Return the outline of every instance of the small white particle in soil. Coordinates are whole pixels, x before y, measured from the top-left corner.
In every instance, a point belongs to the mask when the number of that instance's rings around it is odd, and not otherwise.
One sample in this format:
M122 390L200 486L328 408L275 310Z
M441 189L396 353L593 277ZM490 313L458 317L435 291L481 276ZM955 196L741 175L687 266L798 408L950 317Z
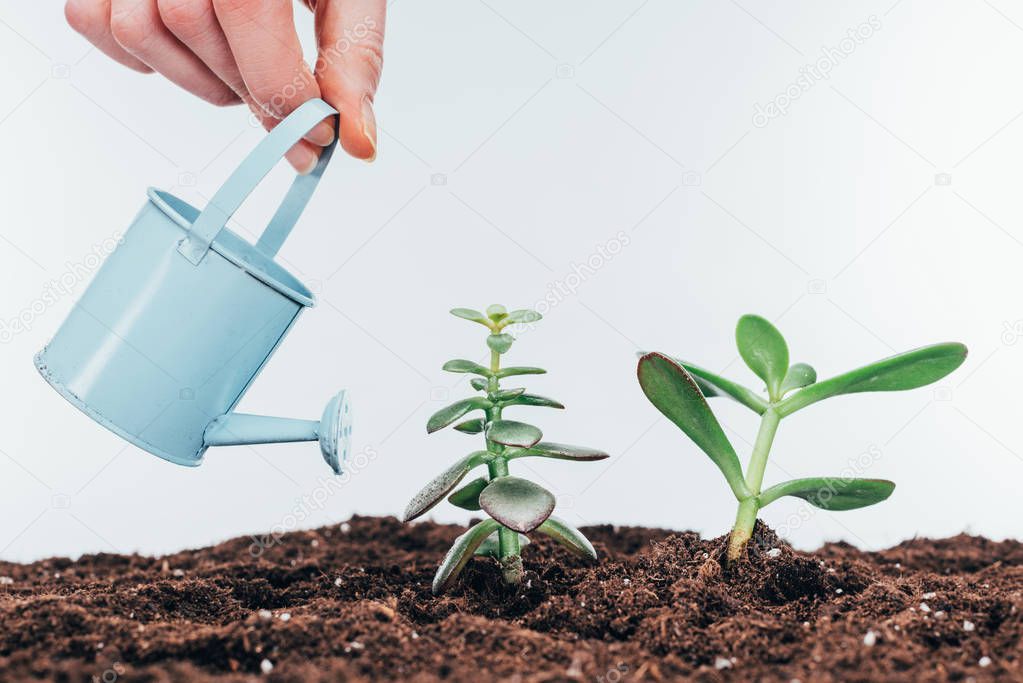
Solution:
M316 539L312 539L310 542L311 547L318 547L319 543L320 542Z
M983 668L989 667L992 662L991 658L987 656L982 656L978 661L978 665Z
M184 571L180 569L174 569L172 573L174 577L179 577L179 578L184 576Z
M895 568L901 570L902 566L901 563L897 562L896 564L895 562Z
M927 600L931 599L935 599L937 596L936 592L927 592L922 595L922 599Z
M709 559L709 553L705 552L703 554L703 559Z
M943 610L939 610L934 613L935 618L942 618L945 616L945 612Z
M733 664L731 660L723 657L716 657L714 665L716 670L721 670L731 668Z
M101 642L96 645L96 649L98 650L102 650L105 646L106 645L102 642Z
M931 610L929 606L926 602L921 602L919 607L921 611L925 613L929 613Z
M288 612L284 612L279 615L279 619L283 622L286 622L290 620L292 615Z
M339 587L343 585L343 581L341 577L337 577L334 582L335 586Z
M839 588L835 590L836 594L841 594L844 592L842 588Z
M975 630L975 626L974 623L968 620L964 620L962 627L964 631L971 632Z
M414 640L419 638L420 637L418 633L416 631L412 631L411 634L411 638Z
M873 630L868 630L863 639L863 644L868 647L872 647L876 644L877 640L877 635Z
M0 576L0 585L10 585L14 583L14 581L11 577L7 576Z
M351 530L351 525L347 522L343 522L345 523L340 524L339 528L341 532L346 534L350 532Z
M835 574L836 572L837 571L833 568L829 568L828 571L829 574Z
M901 630L901 626L899 625L894 625L893 628L895 631L899 631Z
M624 578L623 580L623 584L626 585L631 585L631 580L628 578Z
M261 609L258 613L259 618L263 620L268 620L272 619L272 611L265 609Z
M780 556L781 552L780 548L770 548L766 553L767 557L774 559Z
M260 669L263 674L267 674L271 673L274 667L273 663L268 659L263 659L260 664Z
M360 651L365 649L365 645L358 641L352 641L349 646L353 650Z

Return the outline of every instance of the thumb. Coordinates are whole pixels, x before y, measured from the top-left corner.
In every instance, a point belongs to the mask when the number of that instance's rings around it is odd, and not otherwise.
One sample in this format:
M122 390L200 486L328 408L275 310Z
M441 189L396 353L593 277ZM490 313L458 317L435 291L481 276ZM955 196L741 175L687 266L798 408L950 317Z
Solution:
M327 102L340 112L340 127L339 136L342 147L354 157L371 161L376 157L377 129L373 106L373 101L381 74L385 8L385 0L320 0L316 4L315 20L318 51L315 73L322 95Z

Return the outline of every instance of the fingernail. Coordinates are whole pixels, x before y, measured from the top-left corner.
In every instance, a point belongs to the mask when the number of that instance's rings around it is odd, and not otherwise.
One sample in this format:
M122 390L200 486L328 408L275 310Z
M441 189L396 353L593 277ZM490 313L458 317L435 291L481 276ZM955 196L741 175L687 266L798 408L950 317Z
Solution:
M368 94L362 98L362 131L364 136L370 144L372 148L372 154L364 161L371 162L375 160L377 151L376 122L371 100Z
M318 161L318 155L306 147L298 146L292 148L287 154L287 158L299 174L305 175L311 172L315 167Z
M316 126L306 134L305 139L314 144L323 147L330 145L333 141L334 137L334 129L332 121L324 121L316 125Z

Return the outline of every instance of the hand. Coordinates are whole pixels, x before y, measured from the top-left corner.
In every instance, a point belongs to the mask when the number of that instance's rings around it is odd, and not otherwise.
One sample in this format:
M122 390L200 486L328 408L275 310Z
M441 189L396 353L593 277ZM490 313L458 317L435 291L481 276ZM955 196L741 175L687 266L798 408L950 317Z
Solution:
M143 74L155 71L199 97L220 107L244 102L268 129L306 100L321 97L341 113L340 144L351 156L371 161L375 158L377 133L372 103L381 74L385 0L302 0L314 12L318 56L313 73L305 63L295 28L292 0L67 0L65 12L69 24L109 57ZM289 161L299 172L308 173L315 165L321 148L333 139L333 125L329 119L322 122L286 154Z

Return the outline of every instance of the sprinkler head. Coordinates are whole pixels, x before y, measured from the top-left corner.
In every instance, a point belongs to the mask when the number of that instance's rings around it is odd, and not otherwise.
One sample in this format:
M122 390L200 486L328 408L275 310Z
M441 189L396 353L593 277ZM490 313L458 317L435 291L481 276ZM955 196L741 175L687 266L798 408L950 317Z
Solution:
M338 476L343 472L343 465L347 462L350 450L351 430L351 410L349 401L345 390L341 390L330 400L324 410L319 427L319 441L322 455L325 461Z

